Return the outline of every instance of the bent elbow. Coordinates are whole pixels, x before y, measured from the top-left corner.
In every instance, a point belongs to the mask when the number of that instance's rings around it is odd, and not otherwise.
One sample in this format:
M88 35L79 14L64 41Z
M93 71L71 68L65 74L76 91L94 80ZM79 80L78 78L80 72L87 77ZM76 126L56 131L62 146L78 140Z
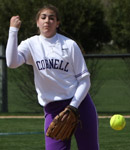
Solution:
M18 66L12 63L10 63L7 61L6 63L8 68L14 69L18 67Z

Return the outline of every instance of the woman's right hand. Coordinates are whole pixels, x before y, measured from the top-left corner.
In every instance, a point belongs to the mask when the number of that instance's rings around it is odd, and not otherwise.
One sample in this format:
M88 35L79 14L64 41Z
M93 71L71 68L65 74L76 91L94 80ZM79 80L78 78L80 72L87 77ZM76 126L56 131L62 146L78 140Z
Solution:
M11 16L10 23L10 27L15 27L19 29L21 25L21 21L19 16L13 16L12 18Z

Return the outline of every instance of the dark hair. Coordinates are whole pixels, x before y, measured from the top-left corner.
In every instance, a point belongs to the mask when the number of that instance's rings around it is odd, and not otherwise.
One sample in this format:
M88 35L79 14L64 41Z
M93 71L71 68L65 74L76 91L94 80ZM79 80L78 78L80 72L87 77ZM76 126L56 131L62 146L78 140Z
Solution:
M38 20L42 11L46 9L50 9L50 10L54 11L54 12L56 16L58 22L60 19L59 14L59 10L53 5L49 4L44 6L37 12L36 18L36 22Z

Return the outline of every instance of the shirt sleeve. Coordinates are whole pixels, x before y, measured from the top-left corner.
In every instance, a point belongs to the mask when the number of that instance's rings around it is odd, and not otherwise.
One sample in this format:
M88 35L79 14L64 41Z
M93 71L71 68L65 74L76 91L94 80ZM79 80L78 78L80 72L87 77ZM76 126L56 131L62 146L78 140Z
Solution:
M90 74L88 70L87 66L81 51L79 47L76 42L73 43L72 54L72 61L74 62L72 62L74 70L75 76L78 81L78 85L76 91L70 104L71 105L77 108L78 108L82 101L83 101L89 90L91 85L90 80Z
M20 53L19 54L17 49L18 45L18 41L17 36L18 32L18 28L12 27L10 27L9 31L9 35L6 48L6 62L8 67L12 68L16 68L21 65L25 62L23 57Z
M87 66L81 51L78 45L74 42L72 50L72 61L74 62L72 62L74 70L75 76L77 79L78 80L88 75L90 75L89 71L88 70Z
M86 76L83 78L79 80L79 83L76 91L72 100L70 104L71 105L77 108L78 108L82 101L83 101L89 90L91 85L90 80L90 76L88 76L90 75Z
M28 47L27 40L23 41L18 47L18 28L12 27L10 27L9 31L9 35L7 44L6 49L6 62L8 67L12 68L16 68L20 66L25 63L27 64L31 64L32 60L31 54Z

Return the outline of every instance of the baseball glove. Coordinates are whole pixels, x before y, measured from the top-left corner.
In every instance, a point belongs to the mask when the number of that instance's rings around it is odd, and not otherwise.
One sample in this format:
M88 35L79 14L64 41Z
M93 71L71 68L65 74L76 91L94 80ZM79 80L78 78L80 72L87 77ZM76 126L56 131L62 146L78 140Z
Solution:
M57 115L51 123L46 133L46 136L53 138L57 140L62 140L62 141L66 140L70 138L74 132L79 121L79 116L78 109L74 107L69 105L69 106L66 107L62 112Z

